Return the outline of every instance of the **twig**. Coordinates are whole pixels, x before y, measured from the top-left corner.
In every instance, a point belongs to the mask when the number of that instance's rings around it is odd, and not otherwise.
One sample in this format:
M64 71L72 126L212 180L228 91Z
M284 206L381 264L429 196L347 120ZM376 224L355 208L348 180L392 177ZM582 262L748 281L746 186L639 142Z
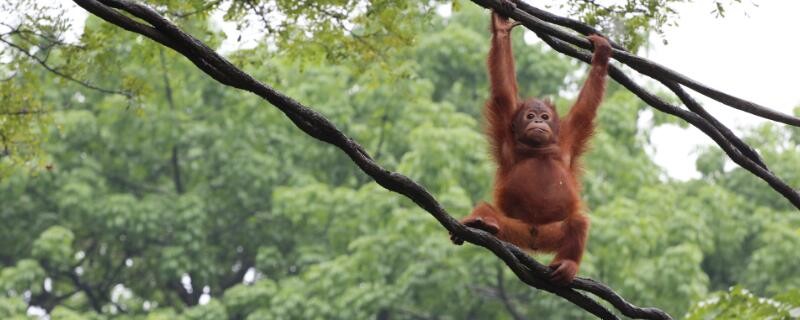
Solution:
M23 48L15 44L0 37L0 41L13 48L36 62L48 71L58 76L87 88L90 89L109 94L115 94L124 96L129 99L131 99L133 95L129 92L103 88L75 78L48 65L46 61L29 52Z
M210 10L215 9L215 7L221 3L221 0L215 0L217 1L212 1L208 3L202 7L192 11L186 12L178 12L170 13L173 15L178 18L186 18L196 14L202 13Z
M79 275L73 271L69 271L64 273L73 283L79 289L84 292L90 304L94 311L98 313L102 313L102 302L100 297L97 297L89 284L82 282Z
M171 148L171 153L170 162L172 170L172 176L176 193L180 195L184 193L185 189L181 175L180 161L178 153L178 144L176 141ZM174 102L172 89L167 70L166 64L166 60L163 48L159 48L159 60L161 65L166 98L172 115L174 117L176 107Z
M496 278L499 298L503 303L509 313L514 320L524 320L525 318L516 309L511 300L508 296L505 289L503 271L502 267L498 266L497 271L496 269L497 276Z
M6 135L1 130L0 133L0 141L2 141L3 150L0 153L0 158L9 156L11 154L10 153L8 145L8 139Z
M18 111L14 111L0 112L0 116L23 116L37 114L44 114L50 112L48 111L38 109L34 110L23 109Z

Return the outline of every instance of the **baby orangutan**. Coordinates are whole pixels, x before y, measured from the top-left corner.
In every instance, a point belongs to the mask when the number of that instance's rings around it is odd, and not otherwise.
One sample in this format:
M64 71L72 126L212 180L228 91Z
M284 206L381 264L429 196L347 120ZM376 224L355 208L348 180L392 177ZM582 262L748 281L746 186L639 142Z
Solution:
M587 79L568 115L561 122L553 104L546 100L530 99L522 101L518 97L511 43L510 31L517 24L495 12L492 16L492 38L488 61L488 68L491 85L490 99L486 102L485 115L488 123L487 134L490 141L493 158L498 165L494 184L494 205L480 203L461 223L471 227L481 229L525 249L556 254L550 265L552 269L551 280L562 285L569 284L576 276L586 243L590 219L582 212L579 177L581 169L578 160L585 150L594 130L594 119L605 90L607 69L612 50L608 40L595 34L588 37L594 47L591 68ZM453 243L462 244L462 239L452 236Z

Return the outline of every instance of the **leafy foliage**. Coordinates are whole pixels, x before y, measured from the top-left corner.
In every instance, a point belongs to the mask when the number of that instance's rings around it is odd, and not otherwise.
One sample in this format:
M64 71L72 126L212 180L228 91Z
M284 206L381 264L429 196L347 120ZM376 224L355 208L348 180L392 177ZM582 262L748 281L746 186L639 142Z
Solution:
M686 0L637 0L615 1L593 0L569 0L553 5L568 11L570 15L586 22L591 25L595 25L611 34L618 36L620 41L629 48L637 49L647 44L648 36L654 33L660 35L662 41L668 42L664 35L664 27L673 26L679 23L679 14L677 10ZM729 7L742 2L741 0L715 0L708 3L708 11L718 17L724 17Z
M46 312L54 319L361 319L388 316L395 318L510 319L509 307L524 315L553 319L582 319L588 316L562 300L520 284L495 258L474 247L453 247L439 225L414 204L375 185L335 148L307 138L278 112L255 97L221 87L172 52L90 17L77 43L55 49L48 60L82 82L134 95L103 93L42 69L33 59L17 52L8 68L18 73L10 81L0 82L4 107L32 101L49 112L23 117L0 116L1 133L36 138L40 145L22 144L3 163L43 159L37 175L17 166L6 166L0 188L0 228L0 318L16 319ZM447 18L432 14L435 2L420 6L405 2L322 1L317 9L307 2L160 1L158 7L204 41L219 45L226 36L212 30L214 12L224 10L226 19L247 24L250 5L273 5L286 16L270 22L269 45L230 52L231 59L259 79L317 109L361 143L381 163L421 181L454 215L466 214L476 202L488 199L493 167L488 158L480 113L487 86L483 60L487 51L486 12L464 5ZM699 158L702 180L676 181L667 180L647 154L649 130L663 122L638 125L645 106L629 93L612 86L600 113L594 147L585 159L584 189L593 223L582 275L605 281L636 304L660 306L674 315L695 319L794 314L800 281L794 249L800 244L800 222L780 198L740 169L728 170L722 154L710 150ZM577 87L576 65L537 44L526 43L515 30L518 73L523 94L554 96L564 112L575 95L558 89ZM777 173L799 186L794 166L800 159L798 132L766 124L749 137ZM349 13L344 23L352 33L370 31L359 41L320 12L350 7L370 8ZM333 54L322 53L309 38L333 49ZM306 20L319 27L297 35ZM371 57L369 46L382 49Z
M733 287L727 292L719 293L705 301L700 302L688 315L686 319L792 319L800 317L800 308L797 304L800 299L800 294L796 291L790 292L773 299L762 298L754 295L747 290L740 287Z

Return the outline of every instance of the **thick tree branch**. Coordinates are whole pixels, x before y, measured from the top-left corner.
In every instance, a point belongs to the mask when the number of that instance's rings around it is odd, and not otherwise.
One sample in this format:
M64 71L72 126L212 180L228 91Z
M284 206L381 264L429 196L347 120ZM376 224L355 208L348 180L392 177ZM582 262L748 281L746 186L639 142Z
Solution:
M376 163L360 145L340 131L328 120L315 111L261 83L234 66L203 43L182 31L148 7L135 2L119 0L72 0L93 14L109 22L152 39L181 53L210 76L224 84L255 93L278 108L299 128L313 137L336 146L348 155L356 165L383 187L404 195L428 212L449 231L468 242L487 248L497 256L526 284L558 295L602 319L619 319L616 315L594 300L574 289L580 289L591 292L608 301L626 316L647 319L671 319L666 313L657 309L635 307L622 299L608 287L587 279L577 279L571 287L556 286L548 281L550 270L527 255L516 246L503 242L483 231L466 227L449 215L426 189L406 176L387 170ZM151 25L136 22L113 9L120 9Z
M615 48L613 58L650 77L657 80L674 92L691 111L685 110L664 101L637 84L618 68L612 65L609 68L609 75L647 103L660 111L679 117L701 130L719 145L731 159L740 166L766 182L800 210L800 193L769 171L757 153L701 107L680 85L684 85L704 94L715 91L684 76L657 64L619 49ZM564 30L540 19L535 14L566 27L581 25L580 22L547 14L519 0L515 0L517 7L512 10L506 10L499 0L471 0L486 8L499 10L532 31L555 50L590 64L591 56L590 52L581 49L592 49L589 41ZM800 125L800 119L773 111L740 99L736 101L729 99L722 102L741 110L770 119L792 125ZM578 27L579 31L596 31L589 26Z

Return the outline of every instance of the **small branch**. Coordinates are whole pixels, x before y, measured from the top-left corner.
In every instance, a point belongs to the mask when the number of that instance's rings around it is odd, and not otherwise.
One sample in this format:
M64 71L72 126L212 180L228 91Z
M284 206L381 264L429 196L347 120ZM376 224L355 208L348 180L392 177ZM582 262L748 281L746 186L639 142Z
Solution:
M251 10L252 10L255 15L259 17L264 26L268 33L274 33L275 31L270 24L266 19L266 15L264 12L263 4L261 2L257 7L253 0L246 0L242 2Z
M59 296L55 296L54 293L48 292L42 288L40 293L31 297L28 303L28 306L35 306L39 307L43 309L49 313L64 300L71 297L82 290L76 289Z
M82 291L84 292L89 302L92 307L98 314L102 313L102 305L99 297L96 296L93 291L91 286L81 281L79 276L75 272L71 271L66 273L67 277L72 280L73 284Z
M499 265L496 271L497 275L496 279L499 298L503 303L505 307L514 320L523 320L526 318L519 314L519 313L508 296L505 290L504 281L503 270Z
M0 131L0 140L2 143L3 150L0 153L0 158L2 157L6 157L10 155L10 151L8 145L9 142L7 137L4 132Z
M26 29L23 25L14 25L4 22L0 21L0 26L3 26L9 29L10 31L6 33L0 34L0 36L6 36L14 34L18 35L24 40L28 43L36 45L40 42L36 41L32 41L22 35L29 35L40 38L45 40L51 44L50 46L58 45L59 46L71 47L79 49L85 48L82 46L65 42L54 35L37 32L33 30Z
M23 110L15 111L2 112L1 111L0 116L22 116L38 114L45 114L49 112L50 111L41 110L39 109L35 110L21 109Z
M169 288L173 289L174 291L185 305L190 307L196 305L196 303L193 298L192 293L188 292L183 286L180 280L170 280L167 284Z
M76 83L86 88L108 94L113 94L125 96L126 98L130 99L134 96L130 92L108 89L96 86L90 83L80 80L58 70L48 65L45 59L40 58L14 43L0 37L0 42L4 43L10 47L14 48L19 52L28 57L50 72L69 81Z
M218 291L220 297L225 290L235 285L242 283L244 277L249 269L255 266L255 256L247 251L244 248L240 258L237 262L239 268L231 274L222 278L219 282L220 289Z
M0 112L0 116L22 116L31 115L46 114L58 112L64 112L80 110L84 110L85 109L75 108L74 109L71 101L66 101L63 105L56 108L43 109L39 109L24 107L16 111L10 111Z
M0 79L0 82L7 82L13 79L17 76L17 72L12 73L12 74L5 78ZM0 55L2 55L2 52L0 52Z
M375 150L375 154L373 158L377 161L380 158L383 144L385 139L385 135L387 130L386 125L388 121L388 112L389 114L388 108L384 108L384 112L381 118L381 123L380 127L379 140Z
M108 293L114 284L119 275L126 266L126 261L131 257L127 252L123 254L122 258L117 266L112 269L111 262L110 260L106 266L107 271L103 278L102 283L98 287L100 292Z
M172 169L174 186L178 195L183 194L185 191L184 185L181 178L180 163L178 155L178 146L176 142L171 149L171 158L170 160ZM171 111L176 112L175 103L173 97L173 93L168 75L164 53L162 48L159 48L159 56L162 69L163 79L165 90L165 96Z
M210 10L214 9L215 7L221 3L221 0L215 0L217 1L212 1L200 8L192 11L186 12L178 12L172 13L170 14L178 18L186 18L196 14L203 13Z

